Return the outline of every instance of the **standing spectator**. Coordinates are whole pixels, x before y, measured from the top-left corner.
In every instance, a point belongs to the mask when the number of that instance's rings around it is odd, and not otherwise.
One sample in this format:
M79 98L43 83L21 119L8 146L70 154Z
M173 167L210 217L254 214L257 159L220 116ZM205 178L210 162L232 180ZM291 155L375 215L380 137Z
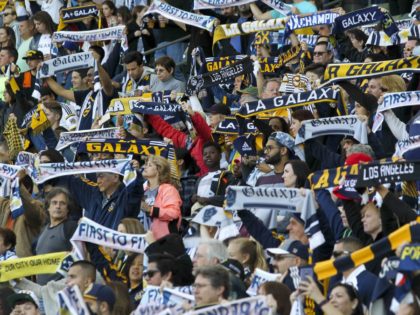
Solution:
M54 48L51 37L54 32L56 28L53 21L51 17L47 12L43 11L38 11L33 17L33 19L36 31L41 35L38 37L34 37L30 45L30 49L35 50L41 51L43 53L45 60L50 60L48 59L54 58L53 55L57 55L53 53Z

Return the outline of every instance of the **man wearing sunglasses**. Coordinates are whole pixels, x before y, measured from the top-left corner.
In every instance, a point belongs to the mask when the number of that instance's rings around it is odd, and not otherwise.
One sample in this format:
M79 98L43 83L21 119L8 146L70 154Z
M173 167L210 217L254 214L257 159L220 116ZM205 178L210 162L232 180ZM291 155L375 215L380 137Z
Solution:
M333 56L331 50L329 50L327 42L318 42L314 48L313 55L313 62L315 63L319 63L325 65L332 62Z

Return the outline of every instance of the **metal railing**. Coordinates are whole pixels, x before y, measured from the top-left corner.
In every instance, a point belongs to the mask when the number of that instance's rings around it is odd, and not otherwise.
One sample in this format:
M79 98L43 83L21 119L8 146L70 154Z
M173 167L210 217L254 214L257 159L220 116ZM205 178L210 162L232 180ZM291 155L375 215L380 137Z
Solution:
M143 55L148 55L153 53L158 50L165 48L179 42L186 41L184 40L190 39L191 35L192 34L189 34L185 36L177 39L173 41L163 44L162 46L156 47L152 49L148 50L143 53Z

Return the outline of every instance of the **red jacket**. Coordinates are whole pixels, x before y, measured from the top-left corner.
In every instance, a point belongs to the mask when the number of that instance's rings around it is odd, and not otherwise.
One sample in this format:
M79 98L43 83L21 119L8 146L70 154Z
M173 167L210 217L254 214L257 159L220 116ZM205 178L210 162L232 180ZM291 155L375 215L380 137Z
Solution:
M191 155L194 159L201 172L196 175L202 176L208 173L208 169L204 163L202 152L204 143L212 140L212 136L211 129L205 120L200 114L196 112L191 117L193 124L197 134L196 138L193 141L189 150ZM155 115L146 115L146 119L161 136L171 139L175 147L182 148L186 148L187 146L188 135L174 128L159 116Z
M181 222L182 217L181 214L181 209L182 201L178 191L173 185L164 183L160 185L150 214L152 218L151 230L155 239L159 239L164 236L171 233L175 233L179 229Z

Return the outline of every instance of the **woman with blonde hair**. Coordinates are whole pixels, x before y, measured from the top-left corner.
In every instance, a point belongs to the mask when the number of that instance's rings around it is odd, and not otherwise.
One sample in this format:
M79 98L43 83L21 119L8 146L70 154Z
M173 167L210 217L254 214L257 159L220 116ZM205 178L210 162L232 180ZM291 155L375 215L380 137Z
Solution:
M268 266L264 256L263 248L259 243L253 240L246 238L241 237L234 239L229 243L228 248L228 252L229 258L235 259L241 263L244 268L246 277L245 281L249 286L251 279L251 277L257 267L258 268L268 272Z
M155 239L158 239L170 233L177 233L181 222L181 210L182 200L176 187L171 184L170 171L170 164L165 158L158 156L149 156L143 170L143 176L147 181L144 195L145 197L145 201L142 205L142 210L146 212L152 219L151 230Z

